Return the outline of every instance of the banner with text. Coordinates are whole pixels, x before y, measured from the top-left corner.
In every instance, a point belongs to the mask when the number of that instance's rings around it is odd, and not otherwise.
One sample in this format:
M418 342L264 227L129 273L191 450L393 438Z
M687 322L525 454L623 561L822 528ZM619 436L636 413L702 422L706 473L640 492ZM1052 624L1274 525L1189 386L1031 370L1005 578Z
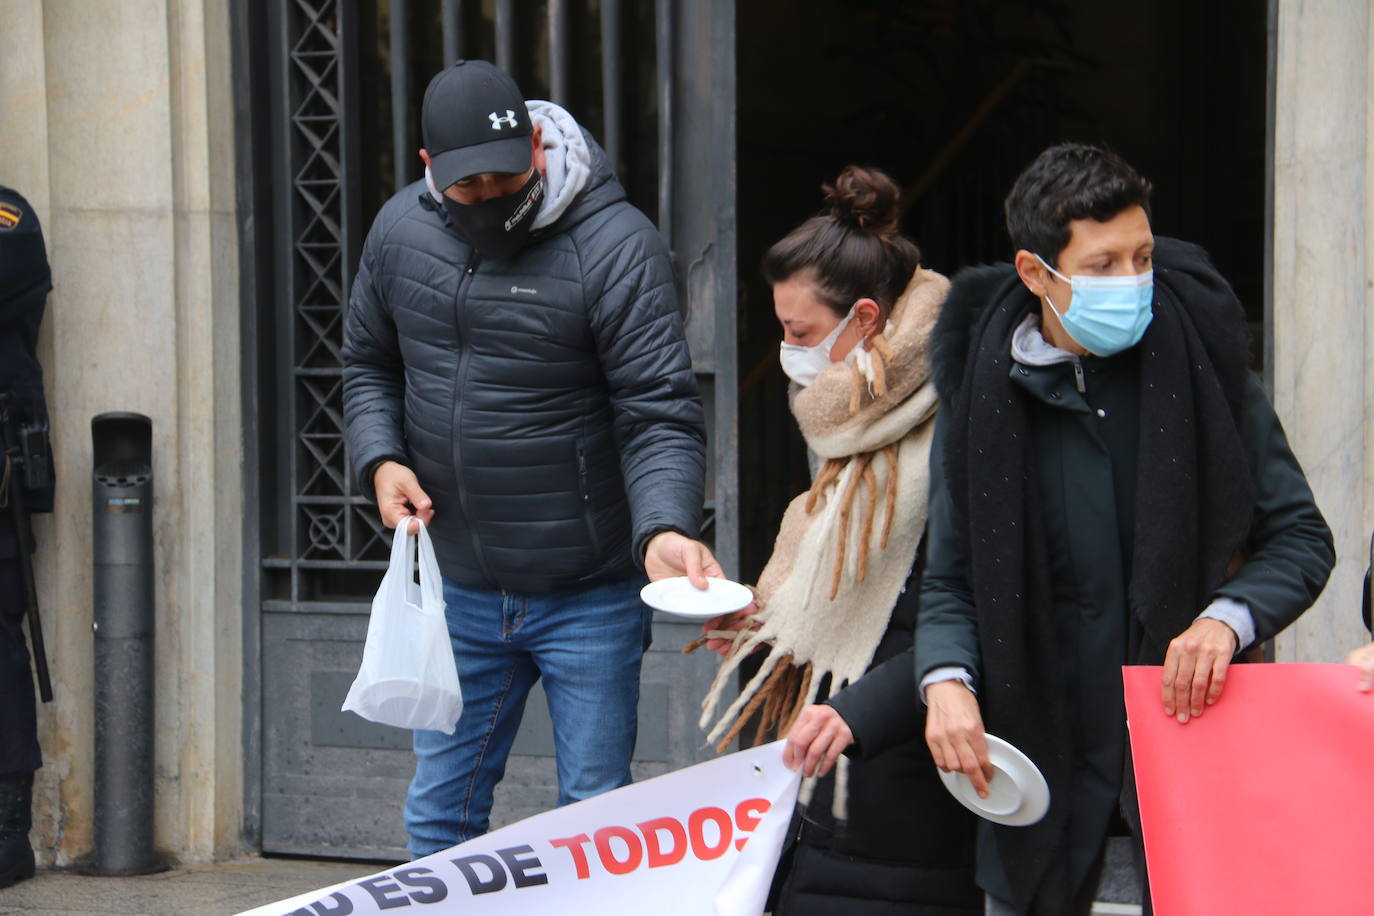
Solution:
M700 764L533 817L446 850L379 873L246 911L238 916L358 916L365 914L521 914L551 912L605 916L651 909L658 916L757 916L761 913L797 796L799 776L782 765L782 740Z
M1368 875L1371 858L1368 826L1374 822L1374 791L1369 790L1374 767L1374 694L1359 692L1354 667L1331 664L1242 664L1229 667L1223 695L1199 717L1183 725L1162 712L1160 667L1124 667L1125 696L1154 911L1169 916L1346 914L1374 912L1374 895Z

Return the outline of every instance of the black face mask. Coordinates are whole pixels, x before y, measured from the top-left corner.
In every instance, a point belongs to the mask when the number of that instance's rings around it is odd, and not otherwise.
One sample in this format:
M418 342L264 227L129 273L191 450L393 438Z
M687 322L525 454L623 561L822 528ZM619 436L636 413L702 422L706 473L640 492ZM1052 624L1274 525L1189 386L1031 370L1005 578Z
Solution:
M539 170L535 169L526 183L517 192L472 204L460 204L445 195L444 203L457 232L482 255L499 260L511 257L525 245L544 196L545 188L543 177Z

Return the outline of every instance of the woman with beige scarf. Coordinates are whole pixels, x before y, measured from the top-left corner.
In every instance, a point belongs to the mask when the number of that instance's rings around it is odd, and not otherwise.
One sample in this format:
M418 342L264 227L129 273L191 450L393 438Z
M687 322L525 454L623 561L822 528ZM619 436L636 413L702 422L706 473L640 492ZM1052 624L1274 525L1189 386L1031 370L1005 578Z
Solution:
M783 331L781 363L792 381L791 406L809 448L821 462L811 488L787 507L772 555L758 581L756 606L707 622L702 642L725 657L703 705L702 725L722 751L752 722L756 741L771 733L788 734L785 760L806 775L794 836L775 878L772 912L784 916L841 912L860 915L896 912L936 915L981 913L981 898L972 880L973 818L946 793L923 745L924 710L915 693L912 647L927 502L928 459L937 397L928 377L927 343L949 281L919 266L919 249L898 231L898 187L884 172L849 166L825 192L828 207L769 249L763 265ZM723 712L719 702L741 661L757 651L766 653L757 672Z

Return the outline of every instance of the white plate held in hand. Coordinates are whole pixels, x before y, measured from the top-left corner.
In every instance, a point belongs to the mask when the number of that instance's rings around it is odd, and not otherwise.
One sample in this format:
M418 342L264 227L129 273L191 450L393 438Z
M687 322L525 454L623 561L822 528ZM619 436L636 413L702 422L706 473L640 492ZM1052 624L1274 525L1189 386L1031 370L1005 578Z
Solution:
M643 587L641 600L651 607L669 614L690 620L704 620L743 609L754 600L753 593L745 586L729 580L717 578L707 578L708 588L703 590L693 585L686 576L657 580Z
M1048 786L1042 774L1026 755L1009 743L991 734L985 734L990 762L995 770L987 798L980 798L966 775L961 772L939 772L946 787L959 802L977 814L992 822L1008 826L1025 826L1038 822L1048 810L1050 795Z

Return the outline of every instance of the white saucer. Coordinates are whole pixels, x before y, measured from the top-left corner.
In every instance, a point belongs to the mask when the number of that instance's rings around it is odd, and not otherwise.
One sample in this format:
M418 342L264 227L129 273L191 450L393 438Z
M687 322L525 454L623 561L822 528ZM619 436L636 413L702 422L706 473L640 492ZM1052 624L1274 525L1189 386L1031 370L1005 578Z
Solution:
M707 578L708 589L702 590L693 585L686 576L658 580L643 587L640 594L643 602L653 608L678 617L693 620L704 620L743 609L754 600L753 592L745 586L729 580L717 578Z
M1026 755L1009 743L991 734L985 734L990 761L995 770L987 798L980 798L966 775L961 772L939 772L940 777L955 799L975 813L992 822L1008 826L1026 826L1039 821L1048 810L1050 797L1048 785L1037 767Z

